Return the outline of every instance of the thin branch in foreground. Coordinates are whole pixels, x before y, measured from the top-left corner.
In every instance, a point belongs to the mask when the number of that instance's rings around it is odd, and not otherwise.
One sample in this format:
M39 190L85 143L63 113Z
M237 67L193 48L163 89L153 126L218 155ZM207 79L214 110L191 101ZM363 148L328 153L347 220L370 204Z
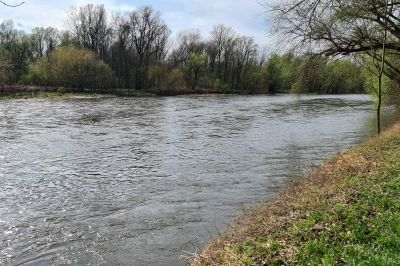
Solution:
M26 2L22 2L16 5L11 5L1 0L0 1L0 3L6 6L11 7L18 7L24 4Z

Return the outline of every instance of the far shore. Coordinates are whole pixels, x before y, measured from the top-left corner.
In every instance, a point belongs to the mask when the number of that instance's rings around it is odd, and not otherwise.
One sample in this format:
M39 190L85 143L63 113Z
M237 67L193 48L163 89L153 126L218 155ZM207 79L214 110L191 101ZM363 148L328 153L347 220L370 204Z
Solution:
M23 92L19 93L16 93L3 96L0 96L0 100L3 99L3 100L20 99L48 99L52 100L71 99L92 99L109 98L113 98L118 97L117 95L109 94L84 93L75 93L69 92L65 93L59 92L36 92L34 93Z
M144 91L129 89L116 89L96 90L71 88L44 86L18 85L2 85L0 88L0 99L30 99L34 98L43 99L91 99L117 97L146 97L169 96L202 96L225 95L266 95L264 94L245 94L232 91L226 92L211 89L201 88L191 89L185 88L158 90L153 92Z
M56 87L46 86L15 85L2 85L0 88L0 99L30 99L34 98L43 99L88 99L107 98L123 96L127 95L128 96L156 96L153 94L136 91L129 91L129 95L125 90L93 90L73 88Z
M261 93L241 93L233 91L222 91L204 88L188 89L190 88L170 89L160 90L152 92L129 89L116 89L96 90L72 88L45 86L17 85L0 85L0 99L6 100L9 99L93 99L104 98L127 97L149 97L172 96L209 96L232 95L267 95L271 96L283 94L288 94L279 92L275 94Z

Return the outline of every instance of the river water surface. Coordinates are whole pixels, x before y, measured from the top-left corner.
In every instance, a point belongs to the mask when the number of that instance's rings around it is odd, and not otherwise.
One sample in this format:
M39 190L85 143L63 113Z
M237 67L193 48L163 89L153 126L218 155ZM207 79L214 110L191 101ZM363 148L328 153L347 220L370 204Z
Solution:
M180 256L188 255L204 247L211 238L225 229L244 208L274 196L279 188L290 178L370 136L375 132L372 105L369 96L296 96L256 97L230 96L156 98L117 98L90 100L20 100L0 101L0 264L11 265L23 264L32 265L85 264L100 265L180 265Z

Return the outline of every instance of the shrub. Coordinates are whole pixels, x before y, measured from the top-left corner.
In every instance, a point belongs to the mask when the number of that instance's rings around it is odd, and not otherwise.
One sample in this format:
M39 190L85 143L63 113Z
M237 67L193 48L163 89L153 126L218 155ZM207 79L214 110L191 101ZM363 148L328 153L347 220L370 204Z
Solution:
M84 89L89 89L93 91L103 91L112 87L114 82L113 75L111 68L93 53L85 49L80 49L72 47L63 47L57 49L47 57L38 60L29 66L29 72L26 79L30 83L36 85L57 86Z

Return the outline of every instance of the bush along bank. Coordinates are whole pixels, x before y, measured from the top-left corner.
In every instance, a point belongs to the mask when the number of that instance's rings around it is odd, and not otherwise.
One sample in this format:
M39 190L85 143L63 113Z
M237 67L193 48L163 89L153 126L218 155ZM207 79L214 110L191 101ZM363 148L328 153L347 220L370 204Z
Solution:
M326 163L313 171L302 180L295 184L291 184L276 200L251 209L235 222L230 231L212 243L204 252L193 259L192 265L364 265L400 265L400 123L380 136L374 138Z

